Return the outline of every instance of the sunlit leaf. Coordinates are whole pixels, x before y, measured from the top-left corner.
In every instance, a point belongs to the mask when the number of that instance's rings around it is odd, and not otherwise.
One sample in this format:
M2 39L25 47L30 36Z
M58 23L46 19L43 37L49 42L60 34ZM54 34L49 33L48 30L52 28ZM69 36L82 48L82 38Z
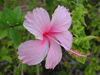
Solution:
M8 35L8 30L0 30L0 40L4 38Z
M7 61L11 63L12 63L12 58L9 56L3 56L2 59L3 60Z

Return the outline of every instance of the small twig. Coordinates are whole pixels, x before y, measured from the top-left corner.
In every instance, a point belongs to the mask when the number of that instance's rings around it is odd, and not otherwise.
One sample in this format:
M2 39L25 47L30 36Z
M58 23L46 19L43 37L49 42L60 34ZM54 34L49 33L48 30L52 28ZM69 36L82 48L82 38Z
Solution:
M23 64L21 62L21 75L24 75L23 68Z
M36 67L36 75L40 75L39 70L39 64L37 64Z

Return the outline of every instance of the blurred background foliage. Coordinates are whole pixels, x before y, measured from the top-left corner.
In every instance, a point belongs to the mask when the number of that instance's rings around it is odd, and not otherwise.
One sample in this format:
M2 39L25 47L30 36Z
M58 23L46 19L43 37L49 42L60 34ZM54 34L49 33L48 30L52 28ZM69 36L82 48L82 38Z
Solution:
M83 54L87 54L88 56L88 58L83 57L79 57L70 53L66 52L63 49L63 56L62 60L59 65L58 64L54 70L46 70L44 66L45 62L44 61L40 64L39 68L40 72L40 75L100 75L100 0L0 0L0 75L36 75L36 66L28 66L24 64L23 65L19 59L18 61L17 49L21 42L25 41L29 39L34 39L34 36L27 31L23 26L24 17L27 12L27 11L31 11L35 8L38 7L42 7L46 9L49 12L50 16L52 15L56 7L59 5L65 6L71 12L72 20L72 25L70 29L73 35L73 43L72 48L73 50L77 50Z

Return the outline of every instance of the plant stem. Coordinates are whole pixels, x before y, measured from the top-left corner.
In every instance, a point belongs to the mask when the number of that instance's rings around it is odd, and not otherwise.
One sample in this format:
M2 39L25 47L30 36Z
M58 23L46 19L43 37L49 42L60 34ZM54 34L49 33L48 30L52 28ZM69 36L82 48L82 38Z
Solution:
M39 70L39 64L37 64L36 67L36 75L40 75Z
M23 70L23 64L21 62L21 75L24 75Z
M79 2L80 1L76 0L77 4L79 4Z

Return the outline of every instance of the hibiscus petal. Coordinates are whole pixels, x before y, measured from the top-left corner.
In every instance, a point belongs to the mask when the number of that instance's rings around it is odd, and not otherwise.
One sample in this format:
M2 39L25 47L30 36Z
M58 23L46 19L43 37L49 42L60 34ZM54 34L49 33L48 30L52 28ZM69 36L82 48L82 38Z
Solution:
M66 29L68 29L71 25L72 19L68 10L67 8L66 10L66 8L62 6L58 6L55 11L53 15L52 16L51 24L52 26L52 31L55 32L59 32L66 31Z
M61 32L51 35L55 38L57 39L55 40L58 40L61 46L62 45L66 50L70 50L70 49L72 45L72 34L68 31L64 31L66 32Z
M29 13L25 16L26 20L24 22L24 27L30 32L35 35L36 38L39 39L43 40L43 36L42 35L45 31L49 30L50 26L50 19L48 13L45 9L41 8L37 8L32 11L34 12L27 12Z
M20 45L18 49L19 60L20 58L23 62L24 63L28 64L29 65L34 65L39 63L43 60L47 53L49 48L48 43L48 41L46 40L41 41L39 40L32 40L25 42Z
M53 41L50 41L50 49L47 56L46 60L46 64L45 65L46 69L54 69L57 64L61 61L62 55L61 47L59 46L60 45Z

